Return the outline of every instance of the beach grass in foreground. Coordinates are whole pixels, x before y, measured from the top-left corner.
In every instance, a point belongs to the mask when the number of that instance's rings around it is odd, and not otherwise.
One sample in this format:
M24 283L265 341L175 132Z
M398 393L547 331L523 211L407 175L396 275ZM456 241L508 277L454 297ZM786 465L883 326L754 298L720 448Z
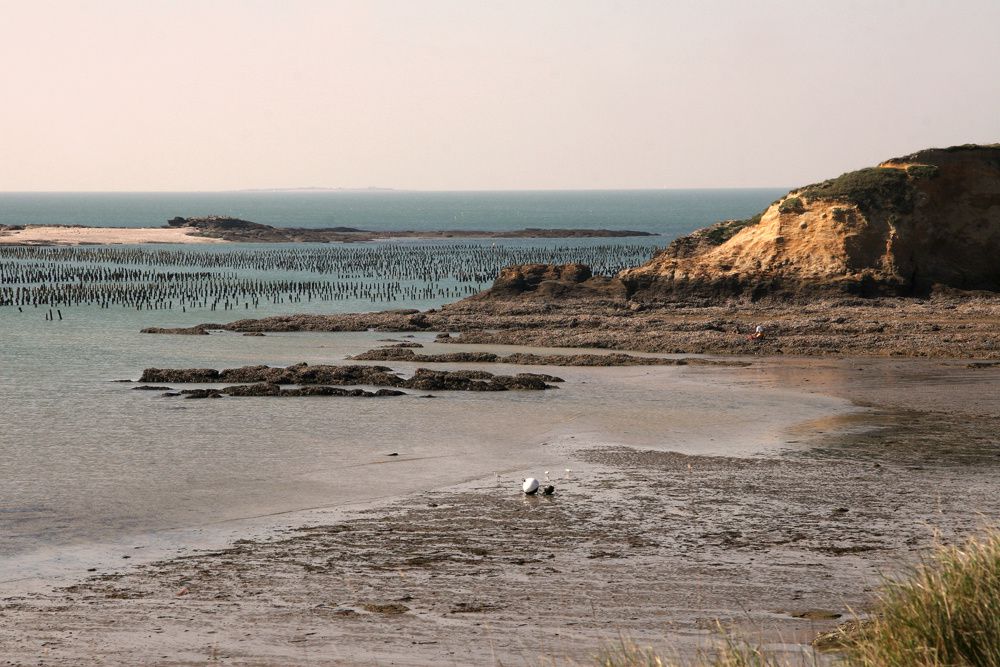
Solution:
M695 663L700 667L790 667L788 662L769 653L764 648L731 638L726 638L720 646L709 652ZM594 661L598 667L674 667L681 664L660 654L652 648L645 648L623 638L620 643L606 646ZM794 663L800 666L805 663Z
M860 625L856 633L844 638L851 665L886 667L964 665L986 667L1000 665L1000 532L992 531L980 538L972 539L961 545L940 547L910 572L908 578L888 582L884 585L875 605L872 622Z
M822 637L823 645L842 651L842 658L835 663L850 667L1000 667L1000 531L992 530L957 546L940 546L908 571L905 577L887 580L880 590L868 620L848 622L838 630ZM697 662L703 667L791 667L789 661L738 639L726 638L720 647ZM594 662L601 667L669 667L679 663L624 639L619 643L605 647Z

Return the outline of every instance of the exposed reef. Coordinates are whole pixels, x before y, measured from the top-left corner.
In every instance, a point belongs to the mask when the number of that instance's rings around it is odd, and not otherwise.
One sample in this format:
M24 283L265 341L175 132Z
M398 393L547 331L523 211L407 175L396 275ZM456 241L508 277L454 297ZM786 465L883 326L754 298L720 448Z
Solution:
M746 366L748 362L694 358L672 358L640 356L619 353L601 354L551 354L515 353L508 355L502 355L486 352L463 352L436 354L418 354L409 349L395 347L376 348L349 358L353 360L376 361L403 361L425 363L452 363L461 362L561 366L596 367L655 365L683 366L688 365L707 365ZM561 379L545 376L551 382L561 382Z
M271 396L278 397L301 397L322 396L376 398L384 397L405 396L406 392L390 389L382 389L372 392L356 388L350 389L328 386L311 386L289 389L281 388L278 384L261 382L252 384L228 386L220 389L187 389L176 392L166 392L163 396L183 396L188 399L219 398L226 396L251 397Z
M572 347L679 354L903 356L1000 359L1000 295L954 295L941 291L930 299L894 298L823 297L804 303L776 300L686 298L660 301L560 300L553 301L489 300L463 301L420 313L393 311L323 315L305 314L238 320L227 324L209 323L180 329L184 332L223 330L238 332L351 331L452 332L438 343L510 344L543 347ZM747 339L758 324L765 327L765 338ZM144 329L149 333L171 333L171 329Z
M552 377L526 373L507 376L472 370L448 371L424 369L417 369L411 377L405 378L385 366L355 365L339 366L299 363L285 368L260 365L220 370L204 368L174 369L146 368L139 382L148 383L239 383L243 385L253 385L253 389L228 387L224 390L207 389L193 391L218 392L233 395L286 395L273 393L272 387L283 385L317 385L329 388L333 386L360 385L429 391L438 390L479 391L540 390L556 388L546 382ZM303 386L303 389L290 391L314 391Z

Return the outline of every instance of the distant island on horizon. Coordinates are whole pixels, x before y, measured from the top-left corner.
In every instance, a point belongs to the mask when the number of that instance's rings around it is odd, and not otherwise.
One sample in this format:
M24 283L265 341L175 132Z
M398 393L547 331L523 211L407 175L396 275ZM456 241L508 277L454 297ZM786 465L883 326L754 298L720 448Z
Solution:
M287 193L322 192L407 192L407 190L401 190L393 188L374 186L352 188L348 187L303 186L305 187L286 187L264 188L245 188L233 190L221 190L217 192L263 193Z

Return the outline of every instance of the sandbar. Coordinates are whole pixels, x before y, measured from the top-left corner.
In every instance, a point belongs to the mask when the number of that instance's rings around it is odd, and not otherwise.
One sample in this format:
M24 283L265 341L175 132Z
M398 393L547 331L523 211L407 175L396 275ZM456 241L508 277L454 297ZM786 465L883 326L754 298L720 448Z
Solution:
M104 245L160 243L177 244L226 243L221 239L192 235L190 229L172 228L127 228L105 227L63 226L41 226L29 225L22 228L0 228L0 245Z

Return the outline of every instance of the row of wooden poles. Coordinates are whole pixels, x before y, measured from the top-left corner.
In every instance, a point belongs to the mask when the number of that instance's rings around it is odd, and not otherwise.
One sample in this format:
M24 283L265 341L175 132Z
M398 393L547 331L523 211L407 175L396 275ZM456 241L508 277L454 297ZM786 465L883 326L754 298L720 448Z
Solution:
M138 247L58 247L0 246L0 265L9 266L4 260L19 260L64 267L68 264L110 265L119 269L132 266L161 268L178 267L185 269L226 269L257 272L292 271L335 276L341 280L350 278L425 281L439 281L450 278L458 282L491 282L502 267L520 264L562 264L576 262L588 264L596 274L611 275L627 267L639 265L649 259L653 250L651 246L622 243L587 246L492 246L464 244L419 246L384 243L360 246L350 245L319 245L272 249L231 247L223 250L153 249ZM6 282L1 271L0 282Z
M362 247L243 248L218 251L116 247L0 247L0 306L60 308L74 306L121 307L138 310L164 310L198 308L213 310L251 310L267 305L313 302L357 301L378 304L460 299L475 293L489 285L503 267L512 264L586 262L597 267L594 273L612 273L620 268L647 260L652 248L625 244L569 248L524 247L495 249L478 245L397 246L391 243ZM62 318L61 311L46 319Z

